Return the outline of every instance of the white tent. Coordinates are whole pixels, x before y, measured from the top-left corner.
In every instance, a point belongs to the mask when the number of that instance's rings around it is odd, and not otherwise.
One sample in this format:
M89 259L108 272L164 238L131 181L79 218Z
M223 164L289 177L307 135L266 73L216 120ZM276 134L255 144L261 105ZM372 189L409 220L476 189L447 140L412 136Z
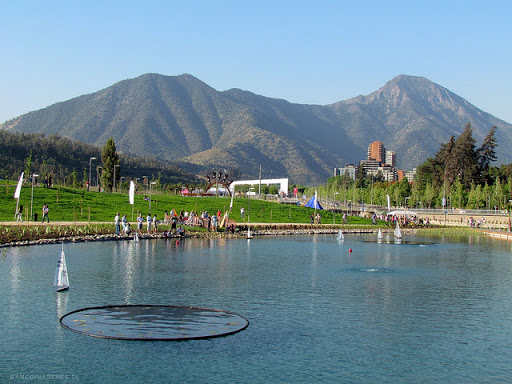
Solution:
M411 211L399 210L395 210L397 211L392 211L387 213L387 215L396 216L415 216L418 214L415 212Z

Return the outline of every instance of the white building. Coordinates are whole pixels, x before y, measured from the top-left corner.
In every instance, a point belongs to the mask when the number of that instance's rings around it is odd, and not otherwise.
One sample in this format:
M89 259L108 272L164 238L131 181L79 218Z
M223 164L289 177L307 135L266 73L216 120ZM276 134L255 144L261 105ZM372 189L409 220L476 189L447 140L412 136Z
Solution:
M358 168L358 167L353 164L348 164L344 167L340 168L334 168L334 176L341 176L346 174L347 175L353 180L355 181Z

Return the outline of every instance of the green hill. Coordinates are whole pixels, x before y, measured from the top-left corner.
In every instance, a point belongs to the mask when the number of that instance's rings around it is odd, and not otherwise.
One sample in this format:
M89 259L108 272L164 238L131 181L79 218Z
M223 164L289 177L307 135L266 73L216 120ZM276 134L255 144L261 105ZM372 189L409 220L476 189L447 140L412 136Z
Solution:
M75 175L76 185L88 179L89 167L89 161L91 157L96 157L96 161L91 162L93 186L97 177L96 167L101 164L101 148L55 135L45 136L41 134L25 134L0 131L0 160L3 164L0 178L6 178L10 180L17 180L21 172L28 169L28 163L30 158L30 172L42 175L51 175L55 183L72 185L73 172ZM174 165L152 158L145 158L127 154L121 154L120 167L121 176L133 179L147 176L151 179L160 179L160 183L173 184L179 183L186 184L197 184L202 181Z

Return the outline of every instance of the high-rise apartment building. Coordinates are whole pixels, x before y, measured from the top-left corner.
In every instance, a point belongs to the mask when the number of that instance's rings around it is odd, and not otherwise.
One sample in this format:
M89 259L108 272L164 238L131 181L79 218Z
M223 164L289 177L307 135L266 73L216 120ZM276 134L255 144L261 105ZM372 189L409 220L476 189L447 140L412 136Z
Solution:
M373 160L381 162L383 165L386 161L386 152L383 143L379 141L374 141L369 145L368 150L368 155L367 159L369 160Z
M394 167L396 167L396 152L392 151L386 151L386 153L385 164Z

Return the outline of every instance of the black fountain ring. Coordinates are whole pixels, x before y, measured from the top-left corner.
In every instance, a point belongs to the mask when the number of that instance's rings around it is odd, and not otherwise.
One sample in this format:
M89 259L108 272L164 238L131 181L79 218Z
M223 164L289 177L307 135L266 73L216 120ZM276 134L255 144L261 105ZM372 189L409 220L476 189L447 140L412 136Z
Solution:
M60 324L65 328L78 333L99 338L129 340L171 340L169 341L203 339L224 336L236 333L248 327L249 321L244 317L235 313L221 310L195 307L164 305L111 305L107 306L90 307L77 310L67 313L60 318Z

